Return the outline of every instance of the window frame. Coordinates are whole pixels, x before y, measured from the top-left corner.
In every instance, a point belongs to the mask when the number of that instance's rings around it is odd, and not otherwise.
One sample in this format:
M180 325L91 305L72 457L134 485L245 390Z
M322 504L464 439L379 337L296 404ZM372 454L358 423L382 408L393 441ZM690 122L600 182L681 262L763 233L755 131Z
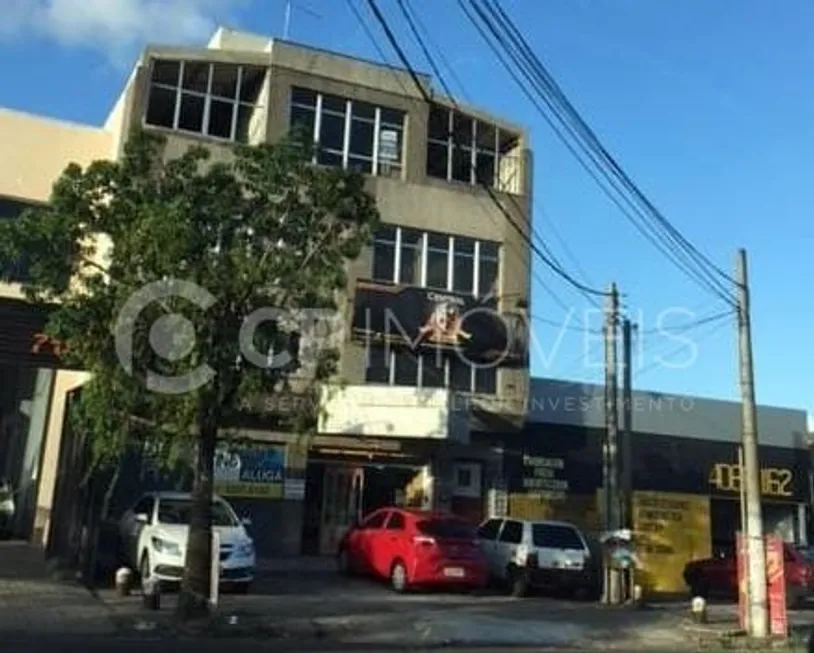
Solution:
M429 288L427 281L429 252L438 250L430 247L429 242L431 235L449 239L446 251L447 267L446 287L431 286L432 289L452 293L470 295L476 298L488 296L490 294L480 295L481 263L485 261L496 264L495 285L499 287L500 283L501 244L497 242L420 230L387 224L382 227L394 230L394 241L375 235L372 244L371 259L376 260L376 243L394 248L392 279L376 278L371 268L371 279L380 282L416 286L411 282L404 283L401 278L402 234L404 229L422 234L418 249L420 269L418 276L420 281L418 287ZM472 287L469 292L462 290L454 290L455 282L455 264L456 258L464 256L472 260ZM456 254L456 240L470 241L474 243L473 254ZM493 256L481 251L484 245L493 245L497 253Z
M370 123L372 119L355 116L353 112L354 100L343 97L345 104L343 115L343 148L341 153L333 149L325 149L328 153L342 156L342 169L347 170L350 158L371 163L371 171L362 173L374 176L383 176L383 170L385 166L396 170L394 177L401 178L404 171L405 143L408 115L406 111L359 100L354 101L361 105L373 106L375 110L372 122L374 128L372 157L350 152L351 132L354 121ZM328 110L330 115L339 116L339 111L323 109L323 100L325 96L341 97L300 86L292 85L290 89L289 104L289 127L291 123L291 111L293 107L314 111L314 126L312 136L316 149L311 163L318 164L318 155L321 150L320 139L323 113ZM399 162L382 162L380 158L381 132L383 128L397 131L400 135L399 146ZM311 106L294 101L294 91L304 91L315 94L315 105ZM382 113L395 112L401 114L401 125L382 119Z
M451 387L453 358L457 355L453 352L443 357L443 368L444 380L442 386L428 385L423 384L424 367L429 359L436 356L436 350L414 354L407 348L392 347L385 345L369 349L383 351L384 369L386 370L387 382L369 379L366 370L370 369L368 348L365 352L367 362L366 369L365 383L369 385L379 385L433 389L449 389L459 392L484 395L495 395L499 393L500 369L496 366L489 366L479 367L459 358L460 362L469 367L469 387L465 389ZM416 366L415 383L404 384L396 383L397 354L402 354L415 358ZM483 369L493 375L494 383L489 384L495 391L479 391L478 386L478 374Z
M446 176L442 177L428 173L429 165L425 165L425 176L435 179L442 179L449 183L457 183L471 185L478 185L482 182L478 178L478 154L487 154L493 157L493 172L491 181L484 180L490 187L501 192L511 192L502 188L500 181L501 158L511 158L511 156L501 154L501 133L517 136L513 131L504 129L502 131L499 125L459 111L451 107L438 105L437 109L445 111L447 115L447 137L443 139L430 136L430 126L433 121L429 119L426 137L426 143L446 148ZM470 164L469 181L463 181L454 177L455 170L454 161L455 152L460 149L469 153ZM494 131L493 150L483 146L479 143L478 128L479 124L489 125ZM471 132L466 140L462 141L457 138L455 131L456 116L472 122Z
M237 140L237 130L241 107L248 107L255 111L263 108L263 104L243 101L241 95L244 71L248 69L263 69L263 79L260 89L266 84L269 72L268 66L241 64L218 61L203 61L155 57L151 59L149 72L147 101L142 117L142 124L148 128L167 129L181 133L201 136L224 142L245 142ZM172 126L159 125L148 122L147 117L153 88L176 92ZM201 130L190 130L179 127L182 100L185 95L204 99L204 107ZM232 107L232 117L229 137L208 134L212 101L230 103ZM216 65L237 67L237 77L234 98L213 94L212 90L214 71ZM183 84L186 64L206 65L208 69L206 87L206 91L186 89ZM152 81L155 65L159 62L178 63L179 67L177 79L175 85Z

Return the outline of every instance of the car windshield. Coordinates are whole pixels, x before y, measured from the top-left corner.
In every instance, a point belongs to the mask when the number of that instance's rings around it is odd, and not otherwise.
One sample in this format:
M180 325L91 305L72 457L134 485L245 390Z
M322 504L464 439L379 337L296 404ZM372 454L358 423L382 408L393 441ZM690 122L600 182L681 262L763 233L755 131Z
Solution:
M532 524L532 537L534 546L548 548L552 548L564 550L584 550L584 543L575 529L569 526L552 524Z
M189 523L192 505L191 499L161 499L159 503L158 514L158 521L163 524L184 525L188 525ZM212 526L236 526L237 522L232 512L226 504L220 501L212 501Z
M451 519L431 519L417 522L417 529L421 534L429 536L447 539L475 539L475 529L463 521Z

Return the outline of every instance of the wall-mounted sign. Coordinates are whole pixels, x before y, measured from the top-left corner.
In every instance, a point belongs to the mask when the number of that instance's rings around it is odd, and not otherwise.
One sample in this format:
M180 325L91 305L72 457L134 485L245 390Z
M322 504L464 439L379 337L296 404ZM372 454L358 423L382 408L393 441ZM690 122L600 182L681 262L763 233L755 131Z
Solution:
M380 162L387 163L399 163L400 159L399 152L399 133L397 130L385 129L381 129L379 135L379 147L378 158Z
M0 364L21 365L29 365L39 367L64 367L64 362L59 359L66 351L65 345L46 335L45 330L48 320L48 309L20 300L0 299Z
M538 494L545 498L556 499L564 499L569 489L569 481L562 477L565 467L565 461L561 458L552 458L524 455L523 460L524 473L523 480L523 489L530 493Z
M360 280L357 284L354 300L353 330L354 336L372 342L380 341L416 349L430 347L455 348L471 361L498 364L524 364L526 356L526 336L524 323L497 312L494 301L482 304L473 296L429 290L425 288L397 286Z
M263 446L241 448L219 448L215 458L214 483L216 492L225 497L267 499L278 499L283 497L285 470L285 451L283 447Z
M794 477L793 470L786 468L762 468L760 472L760 479L761 491L764 496L775 497L793 497ZM713 466L708 481L716 490L723 492L739 493L741 490L743 477L741 468L739 464L718 463Z

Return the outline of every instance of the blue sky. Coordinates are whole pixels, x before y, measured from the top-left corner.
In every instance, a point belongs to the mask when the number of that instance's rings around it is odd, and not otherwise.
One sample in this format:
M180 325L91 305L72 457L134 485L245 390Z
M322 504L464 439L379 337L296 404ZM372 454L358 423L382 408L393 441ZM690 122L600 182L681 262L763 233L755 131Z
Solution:
M774 3L746 0L734 4L692 0L676 3L635 0L503 0L503 4L579 110L634 179L686 236L727 271L733 269L737 247L746 247L750 258L756 379L759 402L814 410L810 348L804 344L811 329L808 285L809 253L814 247L814 223L809 217L814 201L811 154L814 149L814 42L808 37L814 27L814 5L803 0ZM411 0L465 88L448 81L474 103L529 128L535 157L535 227L573 274L593 285L619 284L628 313L646 329L655 329L664 310L663 325L678 325L726 310L726 305L685 278L633 229L568 153L463 18L454 0ZM33 0L6 16L0 30L0 106L100 125L119 92L135 56L146 41L204 43L217 23L280 37L283 29L284 0ZM732 320L713 323L680 334L693 339L694 347L661 333L641 335L635 353L634 384L639 388L737 399L738 395L735 326ZM290 39L375 60L380 58L343 0L295 0ZM534 373L590 381L601 380L601 343L573 328L562 330L539 321L535 325ZM549 291L535 283L532 310L536 317L562 322L568 315L549 294L552 290L573 312L569 326L584 322L596 329L601 320L586 301L540 264L534 265ZM378 0L417 68L429 70L392 0ZM375 31L391 63L396 60L379 31ZM363 0L353 0L370 20Z

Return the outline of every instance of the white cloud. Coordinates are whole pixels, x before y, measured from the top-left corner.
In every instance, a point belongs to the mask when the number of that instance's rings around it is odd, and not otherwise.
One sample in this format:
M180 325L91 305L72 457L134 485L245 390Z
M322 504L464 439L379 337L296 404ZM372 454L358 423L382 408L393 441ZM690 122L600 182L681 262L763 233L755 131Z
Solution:
M117 60L123 55L130 55L134 49L139 49L147 42L171 44L203 43L209 38L218 23L228 18L231 11L245 0L26 0L22 2L13 2L3 8L3 18L0 22L0 33L7 38L25 39L34 35L52 40L63 46L102 51Z

